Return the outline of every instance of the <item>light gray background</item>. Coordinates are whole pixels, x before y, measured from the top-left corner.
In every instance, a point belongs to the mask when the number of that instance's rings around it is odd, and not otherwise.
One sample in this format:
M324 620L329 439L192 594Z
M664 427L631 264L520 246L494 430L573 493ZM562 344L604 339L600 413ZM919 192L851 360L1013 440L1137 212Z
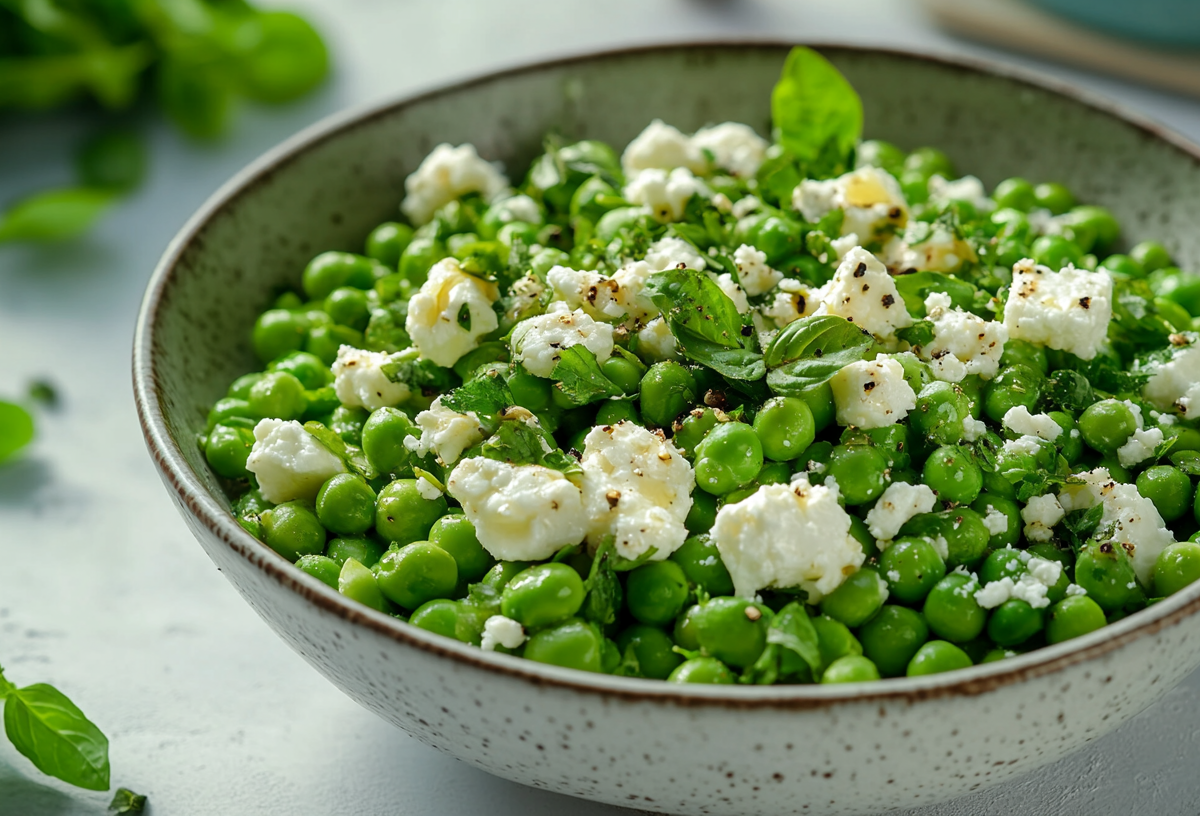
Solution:
M48 376L62 389L63 407L42 417L39 438L22 460L0 469L0 661L16 684L51 680L82 706L110 737L113 782L149 794L157 816L388 814L415 816L576 814L582 816L629 813L532 790L491 777L426 747L354 705L286 648L237 596L191 538L160 485L138 431L129 384L129 351L135 315L146 280L169 238L212 191L261 151L328 113L504 66L584 50L667 40L737 36L862 43L1001 57L1103 92L1200 141L1200 102L956 41L938 32L913 0L614 0L590 3L562 0L297 0L292 5L317 19L334 47L337 75L317 95L284 110L244 109L231 138L214 147L189 145L162 124L151 124L154 167L149 183L87 239L65 247L0 247L0 394L17 395L31 378ZM1196 812L1200 789L1193 752L1200 741L1200 675L1193 676L1156 706L1076 755L1020 780L919 814L1171 814ZM69 152L87 124L69 115L33 120L0 119L0 202L70 179ZM110 795L81 792L45 779L6 744L0 746L0 815L9 816L102 815Z

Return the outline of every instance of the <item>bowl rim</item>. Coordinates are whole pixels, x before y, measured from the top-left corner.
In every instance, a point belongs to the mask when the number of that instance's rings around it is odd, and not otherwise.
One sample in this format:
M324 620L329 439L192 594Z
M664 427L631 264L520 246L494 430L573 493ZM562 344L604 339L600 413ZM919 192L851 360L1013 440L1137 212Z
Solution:
M679 684L590 673L542 664L452 641L356 603L303 572L244 530L190 470L178 442L168 432L160 400L153 349L158 311L178 261L216 215L311 148L381 116L391 115L414 105L504 78L613 58L657 52L683 52L708 49L786 50L799 43L782 39L735 37L673 41L603 49L523 63L332 113L271 148L220 186L172 238L153 271L139 310L133 341L132 374L137 415L150 455L181 510L185 508L225 546L318 609L404 645L528 683L637 701L668 702L685 707L710 706L740 709L812 709L838 704L878 704L882 715L886 704L910 704L931 698L979 695L1100 657L1133 640L1171 626L1200 609L1200 582L1139 612L1071 641L1047 646L1001 661L930 676L890 678L883 682L836 685L718 686ZM946 53L821 41L802 43L822 52L871 55L936 65L966 73L1004 79L1104 113L1172 147L1200 165L1200 147L1179 134L1099 94L999 61Z

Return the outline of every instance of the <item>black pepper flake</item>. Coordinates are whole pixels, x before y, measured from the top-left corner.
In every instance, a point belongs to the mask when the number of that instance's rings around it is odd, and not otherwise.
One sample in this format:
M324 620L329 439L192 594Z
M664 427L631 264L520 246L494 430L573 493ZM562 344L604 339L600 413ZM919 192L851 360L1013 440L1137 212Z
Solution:
M866 293L869 289L869 284L863 284L862 287L861 291Z
M898 207L893 207L888 214L891 219L896 219L900 218L902 214L902 210Z
M813 356L818 358L823 356L823 351L820 347L813 350Z
M744 337L750 337L753 332L753 328L748 325L744 325L741 329L741 335Z
M1086 310L1086 309L1090 309L1090 297L1081 297L1079 300L1079 305Z
M855 270L853 274L855 278L865 275L867 268L865 263L860 263Z
M894 296L887 294L882 297L881 302L884 308L888 308L893 305L895 301Z
M806 300L803 295L797 294L796 297L796 305L797 311L803 313L806 309Z
M868 392L872 390L876 387L876 382L872 380L867 382L863 384L863 388L864 392Z

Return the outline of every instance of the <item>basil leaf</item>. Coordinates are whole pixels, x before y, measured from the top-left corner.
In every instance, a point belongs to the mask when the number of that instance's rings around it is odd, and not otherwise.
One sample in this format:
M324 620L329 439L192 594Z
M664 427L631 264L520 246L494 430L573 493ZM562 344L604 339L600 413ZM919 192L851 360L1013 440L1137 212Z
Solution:
M897 338L908 343L912 346L917 347L928 345L934 340L935 336L934 324L928 320L918 320L913 325L896 331Z
M131 814L143 812L147 803L147 796L137 794L127 788L119 788L116 792L113 799L108 807L108 812L112 814Z
M5 698L4 711L5 730L11 744L43 773L84 789L104 791L109 788L110 769L108 755L108 741L101 731L60 691L46 684L36 684L18 689L11 689Z
M573 404L579 406L588 404L599 400L623 395L624 391L603 374L594 354L581 344L561 350L560 358L551 373L556 387Z
M683 356L709 367L728 378L739 380L758 380L767 372L761 356L754 348L757 342L753 326L744 319L731 299L706 274L686 269L671 269L654 274L648 279L645 291L662 312Z
M789 53L780 78L772 92L771 104L773 123L779 134L780 145L802 161L811 162L821 157L823 152L832 152L843 161L847 160L861 136L863 123L863 110L860 98L846 78L822 56L809 48L797 46Z
M816 630L802 603L792 602L785 606L777 613L768 630L767 637L768 644L778 644L783 651L781 658L781 670L788 674L795 674L795 662L788 657L798 658L810 670L812 678L819 678L822 670L822 659ZM794 665L789 672L789 663Z
M790 208L794 191L803 179L795 156L787 151L771 149L757 171L756 178L759 198L769 204L782 208Z
M343 461L349 471L356 473L369 481L379 477L379 473L369 461L361 448L347 444L337 432L316 421L304 422L304 429L327 449L336 456Z
M836 315L816 315L794 321L781 330L766 351L767 385L778 394L796 395L825 383L843 367L862 359L873 343L873 338L854 323Z
M100 218L119 197L114 191L89 188L68 188L39 193L18 202L0 217L0 243L8 241L36 241L43 242L67 240L82 235Z
M10 458L32 441L34 434L34 423L31 414L23 407L14 403L0 401L0 463Z
M976 286L948 274L923 271L893 276L893 280L908 312L915 317L926 315L924 301L932 292L945 293L950 297L952 305L969 311L975 304Z

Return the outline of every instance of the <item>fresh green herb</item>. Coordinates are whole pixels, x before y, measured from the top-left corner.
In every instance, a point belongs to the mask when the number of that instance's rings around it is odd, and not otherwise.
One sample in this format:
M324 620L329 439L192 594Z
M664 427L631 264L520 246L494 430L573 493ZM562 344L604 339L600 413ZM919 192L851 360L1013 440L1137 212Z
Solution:
M822 662L817 633L802 603L791 602L778 612L772 620L767 633L767 646L760 657L740 678L740 682L750 684L772 684L781 678L819 678L822 670Z
M52 242L75 238L89 230L117 199L117 193L107 190L80 187L46 191L29 197L12 206L0 216L0 243L15 241Z
M1173 465L1189 476L1200 476L1200 451L1188 450L1181 450L1170 453L1168 458Z
M0 668L0 696L4 701L4 721L6 735L13 746L43 773L78 787L101 791L109 789L110 770L107 739L73 702L52 686L41 683L19 688L9 682Z
M809 48L799 46L792 49L785 63L781 77L773 90L771 99L772 117L783 148L804 162L813 163L831 153L843 164L847 163L861 135L863 126L863 110L860 98L846 78L822 56Z
M794 321L780 331L766 351L767 383L773 392L784 395L797 395L825 383L844 366L861 360L873 343L871 336L853 323L835 315L818 315Z
M457 380L453 372L437 365L429 360L422 358L411 348L396 354L380 367L381 372L391 381L408 385L410 389L427 395L449 390L457 384Z
M480 421L486 423L497 417L509 406L514 404L513 396L503 378L495 371L490 371L442 395L441 405L462 414L474 413Z
M896 276L893 279L909 313L915 316L925 316L924 300L932 293L943 293L949 296L953 306L969 311L975 304L976 287L950 274L922 271Z
M136 793L126 788L118 788L108 808L108 812L112 814L136 814L144 812L147 802L147 797Z
M1077 414L1095 402L1097 398L1087 378L1078 372L1067 369L1061 369L1052 373L1046 380L1042 388L1042 398L1048 407Z
M37 380L29 384L27 393L30 400L40 405L50 408L54 408L58 406L59 400L58 392L54 385L48 381L44 380Z
M0 401L0 463L9 459L32 441L34 434L34 423L31 414L23 407L15 403Z
M360 448L346 443L339 434L318 421L309 421L304 424L305 430L327 449L341 460L349 470L362 476L368 480L376 479L380 474L373 466Z
M897 338L908 343L912 346L918 347L927 345L933 341L936 335L933 322L923 319L917 321L911 326L896 331Z
M572 404L581 406L600 400L623 395L623 390L604 375L593 353L581 344L563 349L551 375L556 387Z
M1065 542L1077 553L1090 538L1099 526L1104 510L1103 504L1099 503L1091 508L1071 511L1064 516L1061 525Z

